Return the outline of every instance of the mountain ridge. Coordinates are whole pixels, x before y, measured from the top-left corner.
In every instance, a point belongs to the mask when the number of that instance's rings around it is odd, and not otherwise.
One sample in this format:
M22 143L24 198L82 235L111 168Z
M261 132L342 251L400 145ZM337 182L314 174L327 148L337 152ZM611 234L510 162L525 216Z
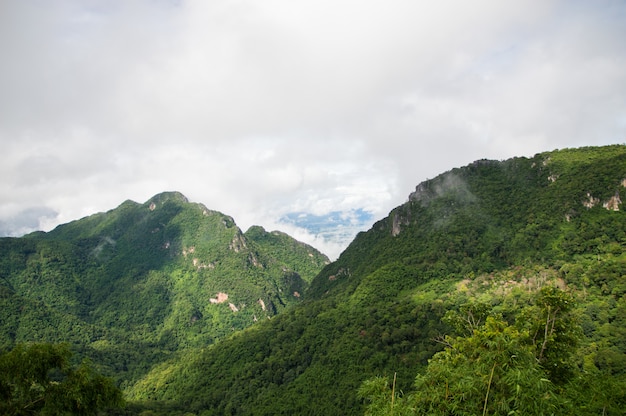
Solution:
M69 341L84 355L104 363L106 373L126 382L147 369L149 364L183 348L208 345L232 332L274 316L299 301L299 297L319 269L328 262L328 258L312 247L294 240L285 233L272 234L259 227L244 233L238 228L232 217L191 202L179 192L163 192L142 203L126 200L116 208L61 225L46 233L36 232L20 238L0 238L0 280L3 284L2 349L24 341ZM22 308L9 307L21 303Z
M467 414L526 412L521 398L532 383L548 386L529 400L554 414L619 414L626 405L626 218L622 202L626 197L626 145L557 150L499 161L479 160L418 184L405 202L356 237L332 264L282 232L268 232L256 225L243 233L229 216L184 201L181 193L165 193L142 204L127 201L114 210L84 219L83 223L60 227L49 237L35 234L23 239L0 240L0 283L4 345L35 335L58 342L69 333L72 344L117 379L130 403L124 414L255 414L390 414L387 401L395 393L399 413L408 409L426 414L450 414L448 406L466 406L471 402L438 393L459 387L454 370L445 378L431 378L453 359L464 363L461 384L474 386L459 396L479 397ZM477 357L491 357L495 339L530 360L534 383L520 381L506 394L506 382L517 375L499 371L509 364L478 365ZM468 357L458 355L461 349L474 353L475 345L488 346ZM486 391L502 402L487 407ZM81 287L58 284L74 280L90 283ZM217 273L226 265L237 266L230 275ZM548 308L562 302L564 316ZM420 391L429 391L428 404L420 400ZM249 278L234 287L240 273ZM52 294L41 287L55 288Z
M243 331L184 361L172 361L151 373L127 391L134 400L163 400L201 414L359 414L366 410L356 391L369 377L397 375L396 391L410 391L417 374L426 370L431 357L444 347L433 340L454 332L443 318L449 310L461 314L467 304L486 303L488 309L508 319L511 326L521 313L536 304L541 288L563 289L577 299L582 337L581 345L569 363L553 363L567 374L566 367L581 371L571 383L558 385L565 402L578 403L578 411L607 408L620 409L626 372L626 351L618 334L626 334L626 323L608 318L626 310L626 250L626 223L623 210L608 209L599 202L626 197L626 146L566 149L502 161L480 161L448 171L417 186L406 202L375 223L369 231L359 233L337 260L323 268L307 290L304 303L264 325ZM593 389L582 392L576 388L610 379L602 404L582 403ZM590 196L599 203L588 204Z

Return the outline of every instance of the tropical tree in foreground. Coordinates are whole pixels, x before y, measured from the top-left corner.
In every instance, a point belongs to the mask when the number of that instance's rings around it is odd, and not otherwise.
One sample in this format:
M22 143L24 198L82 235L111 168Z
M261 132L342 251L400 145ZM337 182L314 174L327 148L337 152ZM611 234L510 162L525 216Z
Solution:
M536 359L532 347L527 344L525 335L503 321L493 317L488 317L483 328L474 331L473 335L468 337L449 338L449 345L431 359L425 374L417 376L415 385L416 391L409 401L414 408L419 409L418 414L443 415L455 414L464 415L524 414L528 415L553 414L558 407L558 401L554 393L554 388Z
M571 357L575 343L576 323L569 314L572 300L566 293L554 288L541 290L527 312L519 315L533 321L510 324L500 317L486 313L481 304L461 308L461 312L446 317L452 324L467 323L463 336L445 336L441 341L446 347L433 356L424 372L416 377L414 392L401 398L383 377L371 379L362 384L358 394L369 402L366 411L367 415L545 415L569 414L567 404L562 393L566 380L565 364ZM556 376L558 382L551 381Z
M38 344L24 345L20 344L10 351L0 355L0 414L5 415L95 415L104 408L121 406L123 402L122 393L110 380L97 373L85 362L73 367L70 362L71 354L68 344Z

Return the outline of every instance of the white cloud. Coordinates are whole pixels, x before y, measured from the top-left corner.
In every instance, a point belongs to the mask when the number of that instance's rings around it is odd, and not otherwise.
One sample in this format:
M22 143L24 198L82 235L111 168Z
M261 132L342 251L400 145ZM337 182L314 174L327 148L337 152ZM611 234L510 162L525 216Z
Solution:
M493 0L424 2L410 1L229 1L43 2L32 0L0 4L0 91L0 139L4 160L0 167L0 221L10 222L22 211L45 208L59 215L44 218L46 227L110 208L129 198L142 202L163 190L179 190L195 201L233 216L243 228L256 223L271 229L285 213L303 211L319 214L363 208L380 218L403 201L419 181L482 157L501 159L564 147L626 142L626 6L620 2L535 1L508 3ZM306 241L323 244L313 236L301 234ZM347 242L334 243L333 253Z

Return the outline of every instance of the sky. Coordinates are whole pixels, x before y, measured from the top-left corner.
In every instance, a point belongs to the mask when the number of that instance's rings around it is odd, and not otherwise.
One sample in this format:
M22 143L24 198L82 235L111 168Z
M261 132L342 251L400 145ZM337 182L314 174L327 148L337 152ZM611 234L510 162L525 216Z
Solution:
M286 232L336 258L358 231L365 230L405 201L418 183L481 158L502 160L561 148L626 143L626 1L530 0L523 1L321 0L189 0L0 0L0 236L19 236L114 208L128 199L142 203L162 191L181 191L188 199L233 217L243 232L252 224Z

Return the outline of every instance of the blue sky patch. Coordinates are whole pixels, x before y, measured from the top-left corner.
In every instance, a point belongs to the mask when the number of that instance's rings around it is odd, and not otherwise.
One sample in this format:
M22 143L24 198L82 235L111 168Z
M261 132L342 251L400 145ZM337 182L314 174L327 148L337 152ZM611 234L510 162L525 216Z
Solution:
M363 231L371 226L371 222L373 218L373 214L361 208L347 211L333 211L323 215L317 215L305 212L293 212L283 215L279 221L286 224L290 224L305 229L311 233L321 237L327 241L332 240L336 241L351 240L359 231Z

